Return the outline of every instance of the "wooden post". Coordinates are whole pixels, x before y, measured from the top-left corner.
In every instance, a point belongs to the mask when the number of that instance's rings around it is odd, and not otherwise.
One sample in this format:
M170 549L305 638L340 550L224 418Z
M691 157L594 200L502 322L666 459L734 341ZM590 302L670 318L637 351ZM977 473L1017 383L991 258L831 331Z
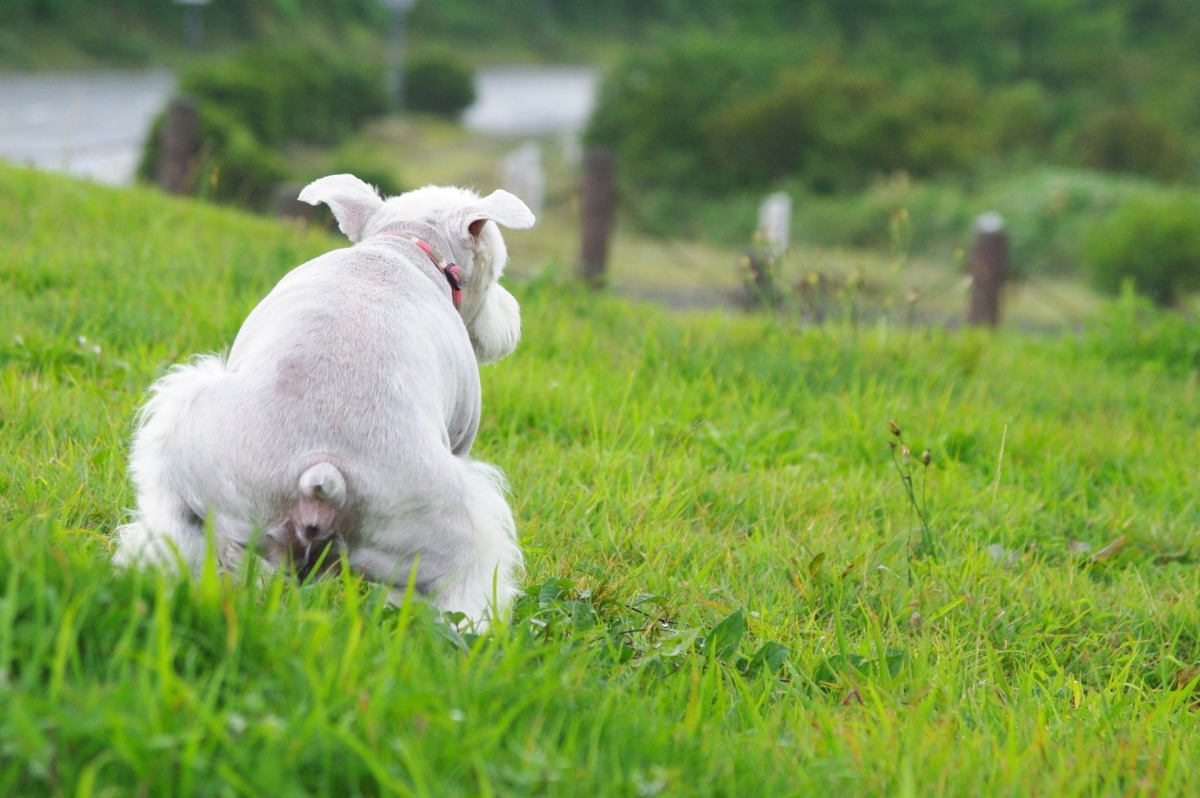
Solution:
M1009 245L1002 217L995 213L988 213L979 217L976 223L976 240L971 257L971 288L968 313L968 323L973 326L998 326L1000 319L1000 298L1008 272Z
M615 152L606 148L591 148L585 152L580 190L581 242L580 272L583 280L590 286L596 288L604 286L609 253L609 247L617 198L615 183Z
M174 99L168 107L161 134L156 179L159 186L165 192L175 194L193 194L201 142L198 111L195 102L189 99Z

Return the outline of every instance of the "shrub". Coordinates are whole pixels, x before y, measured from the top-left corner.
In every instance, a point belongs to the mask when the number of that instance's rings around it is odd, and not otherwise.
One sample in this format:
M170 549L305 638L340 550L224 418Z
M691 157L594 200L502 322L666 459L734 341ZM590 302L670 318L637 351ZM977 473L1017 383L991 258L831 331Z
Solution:
M361 59L328 58L322 60L315 65L325 73L329 88L328 102L325 115L316 113L308 115L313 122L312 137L308 140L323 143L340 140L359 128L366 122L387 112L389 103L386 87L381 77L383 70L372 59Z
M291 141L330 145L342 139L365 121L386 111L387 103L383 82L383 70L372 62L321 50L291 47L251 48L232 59L199 62L184 72L181 78L181 89L205 103L219 106L251 130L262 143L273 147Z
M1161 307L1174 306L1184 293L1200 287L1200 197L1191 192L1144 193L1133 198L1092 228L1083 245L1084 259L1090 264L1094 281L1098 288L1114 294L1128 281L1137 293L1148 297Z
M874 164L862 162L861 153L880 132L863 112L884 102L889 89L877 76L859 70L820 65L815 68L783 74L768 91L736 99L727 105L710 124L712 139L724 158L720 161L728 179L760 185L791 175L802 175L818 189L829 189L861 180L865 170L893 167L896 163L894 138L876 139Z
M996 179L960 195L959 202L973 209L974 213L990 210L999 211L1006 223L1014 267L1027 275L1070 275L1083 278L1086 273L1081 248L1096 223L1122 205L1131 197L1148 190L1152 185L1143 179L1088 171L1044 168L1031 171L1020 171L998 175ZM959 235L968 228L961 225Z
M1126 282L1118 300L1105 307L1100 314L1087 325L1080 342L1084 351L1102 357L1107 363L1122 363L1137 366L1152 364L1173 373L1200 373L1200 326L1195 319L1189 319L1178 313L1164 313L1153 307L1149 301L1134 294Z
M637 183L714 193L762 188L785 179L799 178L816 191L828 192L863 186L879 176L903 171L919 176L966 169L1005 139L990 129L996 119L986 112L986 93L967 72L933 64L897 70L826 55L805 58L797 52L775 53L744 40L687 39L669 44L659 52L632 56L604 81L588 134L589 141L614 147L622 162L623 175ZM1012 104L1036 105L1036 98L1013 98Z
M1043 152L1049 146L1053 129L1052 122L1054 103L1041 84L1027 80L994 89L989 98L987 113L990 118L987 123L997 149L1002 152Z
M585 138L589 143L610 146L617 152L623 176L643 185L700 190L715 193L729 188L729 172L745 167L746 157L736 157L736 164L723 161L728 155L713 138L713 122L731 101L754 94L775 75L778 54L767 47L747 47L744 42L690 36L650 52L633 53L603 81Z
M967 167L989 148L988 136L982 124L982 94L966 74L931 68L903 82L867 67L856 67L832 61L819 61L783 74L769 90L732 101L717 116L710 128L729 181L762 185L789 176L798 176L819 192L862 187L879 176L902 171L918 177Z
M381 70L367 61L326 51L294 47L269 47L249 50L227 60L197 62L181 75L181 89L198 100L202 141L201 158L196 175L195 194L221 201L234 202L262 210L269 206L275 184L286 176L287 168L279 149L292 142L327 145L339 142L369 118L387 110ZM161 119L154 124L138 174L145 179L153 179L157 166Z
M380 152L379 148L368 146L357 140L341 147L332 154L324 169L309 176L311 180L325 175L349 173L376 187L382 195L393 196L403 193L407 188L397 176L396 171L388 157Z
M244 57L227 60L199 62L183 72L180 79L180 90L186 95L197 98L204 107L212 106L222 109L225 114L250 130L259 141L270 144L280 143L285 137L285 92L277 75L263 72L251 66Z
M223 202L231 202L262 210L269 205L275 185L286 176L286 168L282 157L259 142L251 130L221 108L211 105L200 105L199 120L201 144L200 157L195 169L192 193ZM160 136L164 119L161 115L154 123L138 170L140 178L152 182L157 172Z
M447 51L431 51L413 57L405 64L405 106L411 110L430 113L454 119L475 101L476 95L473 71L457 56Z
M1125 107L1101 108L1084 119L1071 141L1072 151L1081 166L1109 171L1132 173L1166 181L1173 181L1194 173L1190 148L1184 136L1165 121L1133 108Z

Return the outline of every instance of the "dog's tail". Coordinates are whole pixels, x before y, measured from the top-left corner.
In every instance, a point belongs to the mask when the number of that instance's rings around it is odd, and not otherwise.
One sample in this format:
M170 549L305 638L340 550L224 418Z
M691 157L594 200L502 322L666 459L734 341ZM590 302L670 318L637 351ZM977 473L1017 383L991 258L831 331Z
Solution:
M344 476L333 464L322 462L308 468L298 479L298 497L289 507L282 523L269 537L269 554L273 560L288 563L302 582L311 575L320 575L335 566L341 553L343 538L344 511L347 499L347 488Z
M344 506L346 497L346 485L344 477L338 469L330 463L322 462L307 469L301 476L298 484L300 497L327 503L339 509Z

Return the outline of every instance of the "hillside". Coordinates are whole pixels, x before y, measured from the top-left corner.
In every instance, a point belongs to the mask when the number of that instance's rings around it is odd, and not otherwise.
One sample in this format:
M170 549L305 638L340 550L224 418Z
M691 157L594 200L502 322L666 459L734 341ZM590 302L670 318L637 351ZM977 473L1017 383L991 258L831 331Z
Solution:
M110 571L108 537L132 500L125 471L128 435L143 390L163 368L192 352L227 346L245 313L293 265L341 242L321 234L140 190L113 191L0 165L0 794L32 796L139 791L154 795L871 795L1192 794L1200 785L1197 532L1200 434L1200 349L1178 333L1183 322L1126 297L1080 335L1054 338L875 325L803 327L778 317L674 312L585 293L548 275L513 284L524 311L524 340L512 358L482 370L485 410L475 454L506 469L528 565L514 622L481 640L461 635L417 605L387 609L382 592L346 575L312 586L276 579L258 587L210 576L185 586ZM506 237L514 260L527 254L521 232Z

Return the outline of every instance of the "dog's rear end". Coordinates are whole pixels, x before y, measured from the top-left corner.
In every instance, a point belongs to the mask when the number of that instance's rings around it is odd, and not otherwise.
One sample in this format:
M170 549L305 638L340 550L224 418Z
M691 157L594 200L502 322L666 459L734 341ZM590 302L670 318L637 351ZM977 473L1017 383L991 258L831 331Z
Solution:
M336 566L346 545L341 531L349 521L345 513L346 497L346 482L340 471L330 463L319 463L306 470L299 480L297 488L298 497L291 503L282 522L276 527L265 532L260 542L260 549L270 562L288 566L301 581L324 574Z
M228 361L211 355L175 369L155 386L134 443L131 464L140 504L135 518L121 529L118 563L168 564L179 559L193 571L203 562L205 517L211 518L221 565L232 570L248 549L304 578L328 572L344 558L350 567L404 595L409 575L416 572L416 592L479 623L512 598L521 557L500 471L468 457L479 418L477 358L488 361L507 355L519 338L519 310L498 282L507 254L491 219L519 229L531 225L534 217L516 197L499 192L482 199L460 189L423 189L385 202L368 186L344 174L315 182L300 197L329 204L347 236L362 246L330 253L291 272L245 321ZM464 297L453 296L438 265L402 237L408 230L434 237L465 281Z

